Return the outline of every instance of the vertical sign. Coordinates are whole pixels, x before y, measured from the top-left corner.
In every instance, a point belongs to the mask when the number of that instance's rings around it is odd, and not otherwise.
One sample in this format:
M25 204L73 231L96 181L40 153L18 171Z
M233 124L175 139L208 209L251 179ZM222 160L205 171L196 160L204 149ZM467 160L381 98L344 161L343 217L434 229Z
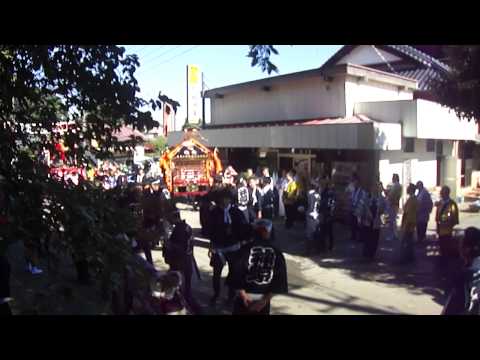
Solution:
M134 150L134 163L140 163L144 161L145 159L144 150L144 146L138 145L140 146L136 146Z
M201 97L202 85L202 78L200 70L198 66L192 65L187 65L187 120L189 124L200 125L202 114L202 101Z

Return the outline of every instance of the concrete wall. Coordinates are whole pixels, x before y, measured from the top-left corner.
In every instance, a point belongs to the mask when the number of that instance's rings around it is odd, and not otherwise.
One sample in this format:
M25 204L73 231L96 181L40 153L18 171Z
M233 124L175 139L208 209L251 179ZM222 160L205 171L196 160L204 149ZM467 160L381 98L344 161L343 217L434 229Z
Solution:
M344 64L349 63L361 65L383 64L385 60L389 62L401 60L400 58L394 55L384 51L377 48L377 49L383 57L384 59L380 56L371 45L361 45L354 48L351 52L336 63L337 64Z
M464 140L475 140L477 132L477 127L474 121L461 120L456 116L455 112L434 102L423 100L417 100L417 136L420 138L441 139Z
M437 103L420 99L415 100L391 101L376 102L372 101L358 102L354 105L354 114L363 114L375 120L386 122L403 123L402 134L406 137L416 137L424 139L474 140L477 132L476 124L472 121L460 120L455 113ZM347 93L347 104L348 102L348 91Z
M420 139L415 139L415 152L411 153L406 153L402 151L380 151L380 158L379 166L380 170L380 178L384 185L390 183L393 173L399 173L401 184L405 185L407 180L409 180L415 183L420 180L423 181L425 187L432 188L436 186L437 174L437 156L435 152L426 152L426 140ZM407 169L409 160L411 164L411 174L410 179L407 179Z
M401 124L390 123L386 123L374 122L375 140L375 148L379 150L401 150L402 130Z
M399 100L401 101L361 102L355 103L354 110L354 114L363 114L375 120L392 123L402 123L402 136L407 137L417 137L417 127L416 123L417 115L417 107L414 101L408 100Z
M337 79L332 82L325 82L322 77L317 75L309 78L292 79L272 85L269 92L262 90L261 86L249 88L227 94L221 99L216 98L211 101L212 116L211 120L214 125L224 124L290 120L322 118L323 117L341 117L345 116L344 91L343 80Z
M351 116L356 113L355 108L355 103L368 102L388 101L409 100L413 99L413 90L400 90L398 86L379 82L371 80L358 80L349 76L345 82L345 104L346 108L345 110L346 116ZM379 120L383 120L381 117Z

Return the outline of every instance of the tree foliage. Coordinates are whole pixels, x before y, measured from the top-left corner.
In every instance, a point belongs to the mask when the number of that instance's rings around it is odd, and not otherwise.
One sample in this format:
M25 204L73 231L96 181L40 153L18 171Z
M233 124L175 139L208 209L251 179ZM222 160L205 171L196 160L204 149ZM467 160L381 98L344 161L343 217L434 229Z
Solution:
M259 66L263 72L267 71L270 75L272 71L278 73L278 69L270 60L272 53L278 56L279 52L275 49L273 45L250 45L249 52L247 56L252 58L251 66Z
M69 45L47 46L18 46L0 45L0 173L6 200L2 211L8 220L8 226L2 228L2 237L0 248L4 252L10 242L17 240L36 240L44 238L57 238L53 245L63 253L88 260L95 270L109 271L111 275L125 265L130 251L129 244L114 239L118 233L135 230L136 225L130 212L117 208L119 194L114 191L106 192L86 183L76 186L55 181L48 176L48 169L40 159L40 154L44 148L55 154L55 144L61 139L69 149L68 154L70 160L80 166L92 162L90 155L98 158L107 157L120 146L113 133L126 124L142 131L159 125L153 120L150 109L162 108L162 103L167 100L176 109L179 104L160 93L158 99L144 100L137 96L139 89L134 73L139 65L137 55L127 55L124 48L113 46L79 46ZM53 131L60 120L72 121L72 126L62 136ZM92 140L96 141L96 147L92 146Z
M433 90L439 102L455 110L458 116L464 118L471 120L479 121L480 117L480 46L476 45L464 45L460 46L445 46L444 50L446 54L446 61L452 70L445 74L434 83Z
M158 137L148 143L151 144L153 146L155 153L160 153L167 148L167 139L163 136L158 136Z

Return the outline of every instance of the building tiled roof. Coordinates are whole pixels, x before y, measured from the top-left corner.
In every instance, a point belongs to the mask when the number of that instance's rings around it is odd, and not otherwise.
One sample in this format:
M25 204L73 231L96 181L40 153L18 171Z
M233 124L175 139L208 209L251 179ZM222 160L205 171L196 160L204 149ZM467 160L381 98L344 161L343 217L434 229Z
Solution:
M387 45L383 47L385 47L393 49L406 55L412 59L420 63L429 68L432 68L438 71L448 72L451 69L447 65L440 61L412 46L408 45Z
M358 124L371 123L374 121L364 115L358 114L353 116L342 118L335 118L317 119L292 124L297 125L307 126L316 125L339 124Z
M418 84L418 90L423 91L429 90L432 80L451 70L448 65L415 47L410 45L377 45L376 47L385 51L393 53L404 59L400 62L391 62L388 67L387 64L371 65L372 68L380 68L384 71L392 73L417 80ZM356 47L355 45L347 45L342 48L325 63L324 67L332 66Z
M135 130L130 127L124 126L120 129L120 130L113 133L113 136L116 137L119 142L123 142L132 140L134 138L140 139L140 140L144 141L145 137L141 132L136 129Z
M220 125L208 125L205 129L225 129L234 128L257 127L264 127L287 126L314 126L334 124L360 124L373 123L374 121L366 116L364 115L359 114L349 117L327 118L310 119L290 120L279 121L259 122L241 123Z
M410 69L398 71L398 74L407 77L417 80L418 84L418 90L423 91L429 90L432 82L434 79L438 79L440 77L439 72L431 68L417 68L415 69Z

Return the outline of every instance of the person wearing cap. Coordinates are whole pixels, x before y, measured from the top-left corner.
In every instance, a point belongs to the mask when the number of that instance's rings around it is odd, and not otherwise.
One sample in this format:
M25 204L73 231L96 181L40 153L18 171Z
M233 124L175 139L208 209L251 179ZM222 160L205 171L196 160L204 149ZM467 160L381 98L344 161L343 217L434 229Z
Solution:
M236 293L233 309L233 315L270 315L270 305L272 297L277 294L285 294L288 292L287 271L285 259L281 251L271 244L272 222L266 219L256 220L254 226L255 230L253 242L246 245L242 248L235 263L232 279L232 285L235 289Z
M220 294L220 288L221 274L224 266L228 263L229 273L226 280L226 284L229 288L228 300L233 301L234 291L230 284L233 264L236 258L236 254L241 247L241 243L248 237L248 230L249 226L242 212L236 206L232 206L232 194L228 189L223 189L217 192L216 207L211 211L210 222L210 249L209 254L211 258L210 264L213 269L213 275L212 279L214 294L211 300L211 305L215 304Z
M460 254L464 262L464 268L456 277L441 315L480 315L480 229L473 227L468 227L465 231L460 250Z

